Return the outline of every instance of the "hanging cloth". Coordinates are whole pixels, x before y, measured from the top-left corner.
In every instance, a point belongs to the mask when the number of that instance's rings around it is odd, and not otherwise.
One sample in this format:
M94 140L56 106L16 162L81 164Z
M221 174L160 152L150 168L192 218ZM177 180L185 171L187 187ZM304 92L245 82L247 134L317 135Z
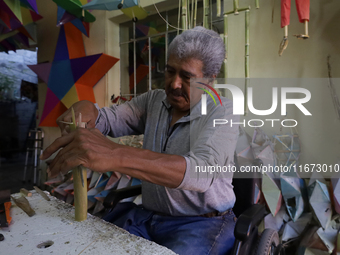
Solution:
M296 6L299 19L300 23L304 23L305 20L309 21L310 15L310 0L296 0ZM291 0L281 0L281 26L282 28L290 24L290 16L291 4Z

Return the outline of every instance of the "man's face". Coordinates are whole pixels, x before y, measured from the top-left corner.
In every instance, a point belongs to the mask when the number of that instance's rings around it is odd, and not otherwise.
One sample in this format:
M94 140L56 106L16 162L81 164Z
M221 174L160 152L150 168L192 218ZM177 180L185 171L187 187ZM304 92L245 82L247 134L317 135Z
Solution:
M202 70L203 66L203 62L195 58L191 58L182 60L170 54L166 69L165 80L165 91L167 95L167 99L171 106L176 110L181 112L185 112L190 110L190 104L195 105L200 99L202 92L200 89L196 89L194 94L193 92L190 99L190 78L203 78L203 74Z

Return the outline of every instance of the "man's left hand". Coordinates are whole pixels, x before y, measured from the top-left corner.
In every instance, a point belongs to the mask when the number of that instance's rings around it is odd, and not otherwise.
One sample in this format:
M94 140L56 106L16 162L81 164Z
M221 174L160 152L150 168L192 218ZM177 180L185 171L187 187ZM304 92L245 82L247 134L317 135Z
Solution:
M49 177L55 177L60 173L65 174L70 170L80 165L88 168L94 171L103 172L113 171L114 165L114 152L120 145L113 142L108 139L97 129L89 129L77 128L75 131L56 139L51 145L46 148L41 156L42 160L49 158L53 153L62 148L57 155L52 161L49 166Z

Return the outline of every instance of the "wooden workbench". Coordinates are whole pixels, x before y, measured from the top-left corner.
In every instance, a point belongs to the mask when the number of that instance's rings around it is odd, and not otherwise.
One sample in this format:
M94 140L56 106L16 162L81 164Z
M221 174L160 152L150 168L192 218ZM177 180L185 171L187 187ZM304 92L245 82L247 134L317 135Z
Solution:
M31 206L36 212L35 216L30 217L14 204L12 202L11 214L12 222L8 230L0 229L0 233L4 235L5 240L0 243L0 254L23 254L27 255L40 254L107 254L150 254L175 255L172 251L155 243L139 237L130 234L126 231L97 217L88 214L88 220L81 222L74 221L74 207L59 200L54 197L50 196L51 201L44 200L36 191L32 191L33 196L27 198ZM38 248L39 244L41 246L50 246L45 248ZM20 194L13 194L14 198L20 196Z

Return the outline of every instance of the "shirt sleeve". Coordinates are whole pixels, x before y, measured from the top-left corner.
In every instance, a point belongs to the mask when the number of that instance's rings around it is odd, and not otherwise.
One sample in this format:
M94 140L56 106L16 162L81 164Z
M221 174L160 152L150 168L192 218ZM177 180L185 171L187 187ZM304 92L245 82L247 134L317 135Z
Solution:
M232 102L230 101L223 107L213 107L207 110L212 113L210 114L200 122L199 127L191 127L190 136L190 150L187 154L183 155L186 161L186 169L184 177L177 189L190 190L198 192L205 192L220 178L233 178L234 162L234 154L238 138L239 129L238 125L239 117L232 114ZM214 124L214 120L218 120L220 120L216 123L225 123L223 124ZM196 125L193 121L191 125Z
M96 122L96 128L100 130L104 135L108 135L113 137L117 137L129 135L138 135L144 133L148 103L150 96L153 93L150 91L134 98L131 100L120 105L114 105L110 107L104 107L100 109L96 104L96 106L99 112Z

